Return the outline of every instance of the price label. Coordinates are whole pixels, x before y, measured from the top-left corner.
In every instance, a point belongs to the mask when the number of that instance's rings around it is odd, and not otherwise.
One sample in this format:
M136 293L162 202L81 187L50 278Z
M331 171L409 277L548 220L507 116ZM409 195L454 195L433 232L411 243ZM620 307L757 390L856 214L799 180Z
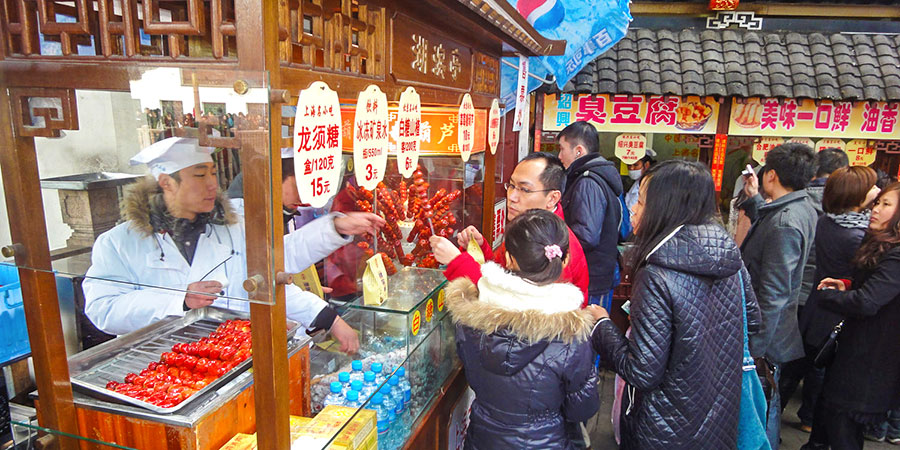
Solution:
M371 85L359 93L354 120L354 137L353 142L355 175L359 185L368 190L374 190L379 182L384 178L387 159L389 124L389 120L386 95L375 85Z
M815 146L815 149L817 152L827 148L837 148L841 150L845 150L846 148L845 142L841 139L833 138L826 138L818 141Z
M765 164L767 154L772 149L784 143L784 139L776 137L762 137L754 145L752 153L752 158L760 164Z
M422 117L420 97L413 87L408 87L401 95L398 109L397 130L397 161L399 171L404 178L410 178L417 167L420 150L420 141Z
M426 304L425 314L426 322L430 322L432 320L434 312L434 302L432 298L429 298Z
M296 111L293 138L293 152L296 178L300 199L314 207L323 207L336 192L339 184L341 169L341 151L342 135L340 106L337 94L325 82L314 82L306 89L300 92Z
M616 138L615 145L615 154L620 160L626 164L633 164L642 158L646 155L646 138L641 134L630 133L626 134L621 134Z
M421 325L421 316L420 312L416 309L411 320L410 330L414 336L418 335Z
M806 145L810 147L811 148L815 148L815 144L812 139L804 137L795 137L787 140L786 143L798 143Z
M488 125L488 144L492 155L495 154L499 143L500 135L500 124L501 120L500 115L499 101L495 98L492 102L491 108L489 112Z
M438 296L437 306L439 312L443 310L444 306L445 296L445 290L443 289L439 291Z
M855 139L857 140L852 140L846 144L846 151L849 160L850 166L869 166L875 162L876 155L876 151L874 147L869 145L867 140L861 139Z
M474 145L475 133L475 110L473 102L470 95L466 92L460 105L458 115L458 145L460 150L460 154L463 161L468 161Z

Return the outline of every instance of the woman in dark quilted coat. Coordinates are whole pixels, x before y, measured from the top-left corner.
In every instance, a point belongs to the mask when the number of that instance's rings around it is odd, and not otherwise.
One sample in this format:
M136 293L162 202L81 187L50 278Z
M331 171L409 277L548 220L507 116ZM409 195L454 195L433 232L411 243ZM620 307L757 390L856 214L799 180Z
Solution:
M511 273L494 263L485 264L477 286L465 277L450 283L446 303L457 326L457 351L463 364L467 381L476 394L465 439L465 449L574 449L567 432L592 416L598 411L597 373L593 363L594 356L588 337L593 321L589 313L580 309L584 294L574 285L557 282L568 254L568 231L563 221L551 212L542 210L529 210L510 223L506 236L507 266Z
M637 244L631 256L635 282L631 302L631 335L625 338L601 307L588 307L599 321L592 332L593 348L625 381L630 406L621 412L622 449L736 449L742 377L743 329L742 297L746 300L749 333L758 330L759 310L738 247L716 219L713 181L707 167L695 162L668 161L651 168L642 181L638 202L631 213Z

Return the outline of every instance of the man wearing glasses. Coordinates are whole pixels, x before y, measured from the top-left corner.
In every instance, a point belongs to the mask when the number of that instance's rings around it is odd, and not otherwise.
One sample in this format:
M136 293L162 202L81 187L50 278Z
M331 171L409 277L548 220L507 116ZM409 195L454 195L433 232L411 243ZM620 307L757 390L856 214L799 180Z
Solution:
M504 183L507 193L507 219L511 221L529 209L544 209L555 213L563 219L563 214L560 203L565 175L565 170L559 158L550 154L539 152L527 155L515 168L508 182ZM469 253L463 252L448 240L441 237L431 237L431 244L437 261L448 266L444 274L450 281L465 276L477 284L481 276L480 266ZM560 279L575 285L584 293L584 307L588 299L588 270L583 250L574 233L569 228L569 257ZM502 266L506 267L505 244L501 244L496 251L492 251L491 246L474 226L469 226L457 235L457 244L464 249L472 236L480 246L487 260L492 260Z

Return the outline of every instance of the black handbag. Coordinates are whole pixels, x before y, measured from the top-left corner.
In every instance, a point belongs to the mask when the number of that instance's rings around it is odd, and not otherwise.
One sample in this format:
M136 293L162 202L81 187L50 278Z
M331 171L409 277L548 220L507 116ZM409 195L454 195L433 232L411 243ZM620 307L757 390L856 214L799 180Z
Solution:
M843 326L844 322L843 320L836 324L825 342L819 350L816 355L813 362L817 368L823 368L831 364L837 349L838 343L838 338Z
M771 363L764 357L758 357L753 359L756 367L756 371L767 403L770 401L777 387L774 379L775 371Z

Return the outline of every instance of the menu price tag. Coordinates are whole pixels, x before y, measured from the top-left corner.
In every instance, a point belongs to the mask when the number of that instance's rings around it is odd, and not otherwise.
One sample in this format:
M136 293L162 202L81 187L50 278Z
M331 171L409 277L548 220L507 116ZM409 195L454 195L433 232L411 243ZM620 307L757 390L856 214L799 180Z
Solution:
M498 98L492 101L488 119L488 143L491 154L495 154L499 143L500 135L500 111Z
M405 178L411 177L417 166L420 152L420 139L422 119L420 97L413 87L407 87L401 95L398 110L397 161L400 174Z
M623 162L627 164L634 164L646 155L646 139L643 135L634 133L621 134L616 138L615 145L615 155Z
M338 189L341 170L341 151L342 135L340 103L336 92L330 89L326 83L320 81L311 83L310 87L300 92L295 117L293 140L293 149L296 180L300 198L313 207L324 207Z
M856 139L847 143L846 152L849 160L850 166L869 166L875 162L876 154L875 148L869 145L867 140L863 139Z
M463 161L468 161L474 147L475 131L475 110L473 102L470 95L466 92L460 105L458 115L458 145L460 150L460 154Z
M833 138L826 138L818 141L815 146L815 150L818 152L824 149L829 148L836 148L841 150L845 150L846 146L845 142L841 139Z
M754 145L752 153L752 158L760 164L765 164L766 156L770 150L784 143L784 139L776 137L762 137Z
M384 178L387 160L389 123L388 109L386 96L377 85L371 85L359 93L354 121L354 137L353 142L355 175L359 185L368 190L374 190L379 182Z

